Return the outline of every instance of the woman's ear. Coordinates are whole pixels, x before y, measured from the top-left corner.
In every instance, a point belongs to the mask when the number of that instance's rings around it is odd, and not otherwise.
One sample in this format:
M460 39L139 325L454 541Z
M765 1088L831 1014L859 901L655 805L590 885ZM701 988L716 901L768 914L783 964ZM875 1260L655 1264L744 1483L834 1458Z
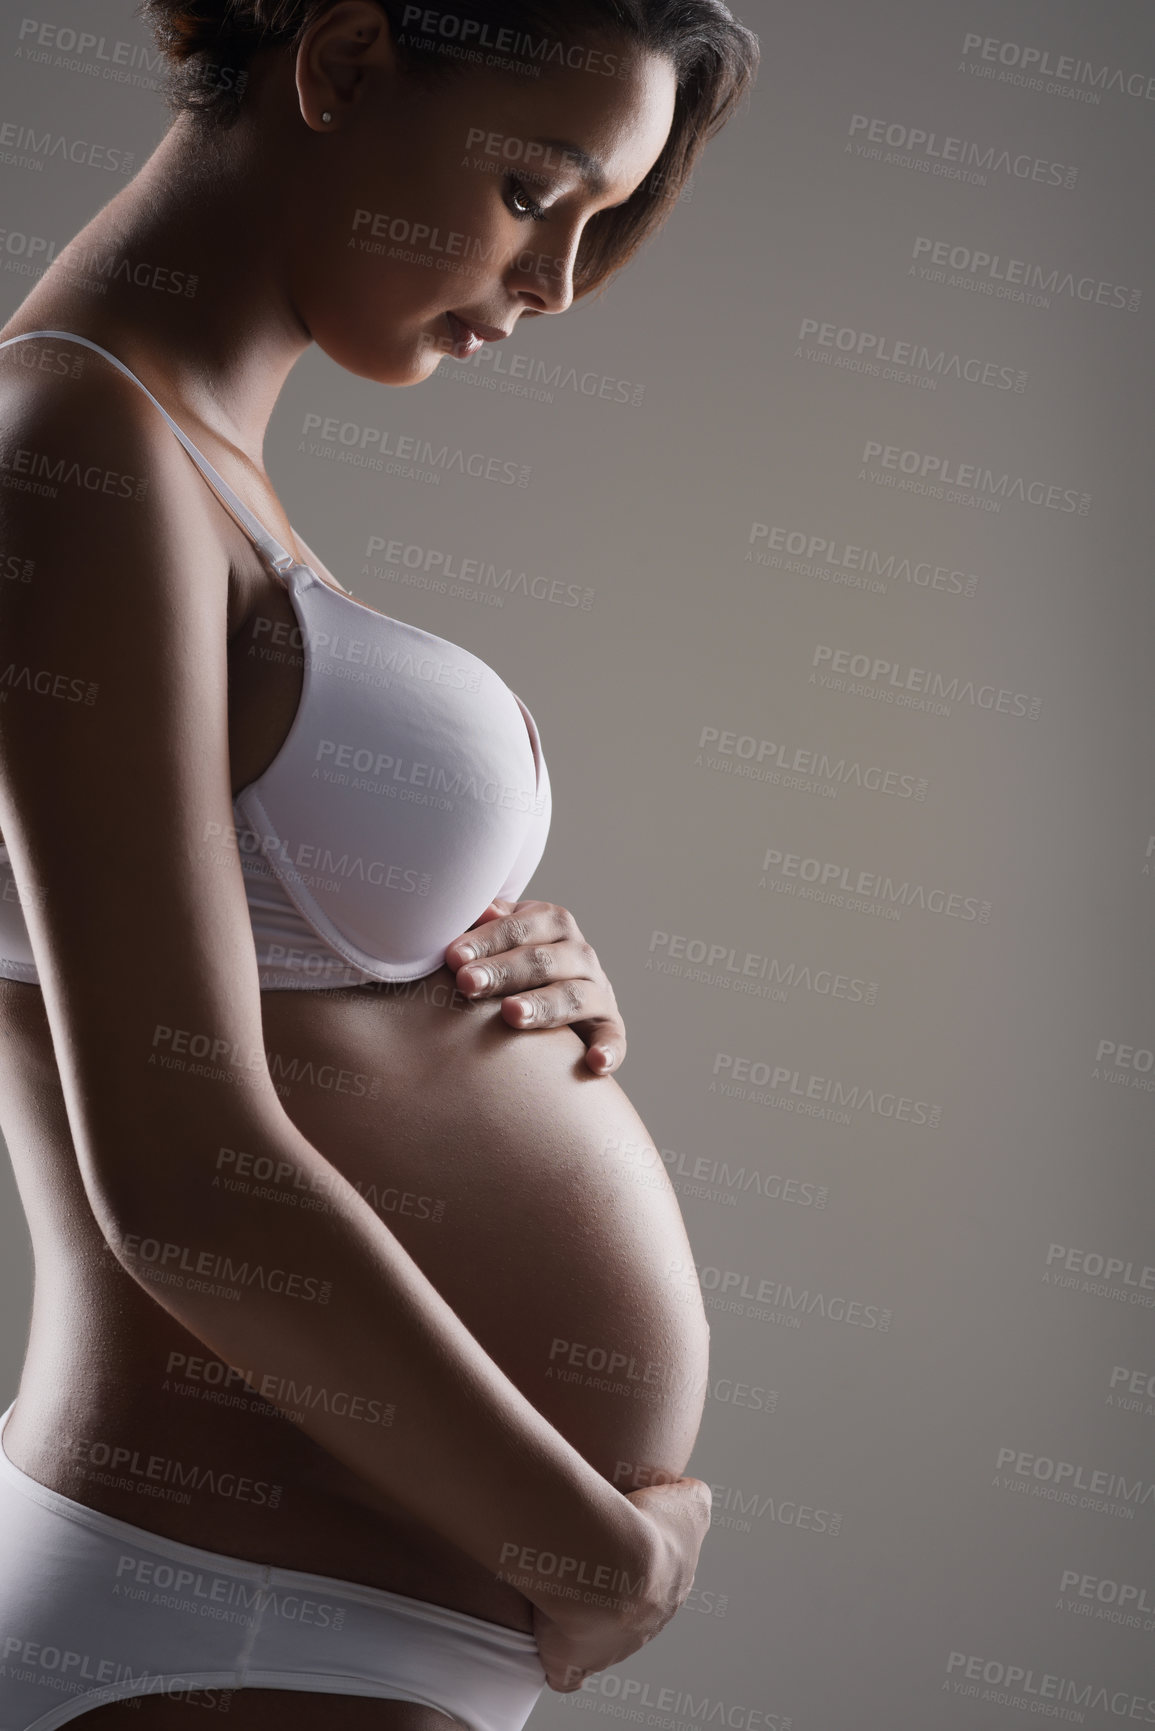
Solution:
M389 21L384 11L371 0L343 0L316 19L301 39L296 58L296 84L302 117L316 131L335 132L370 73L390 73L397 69L398 59Z

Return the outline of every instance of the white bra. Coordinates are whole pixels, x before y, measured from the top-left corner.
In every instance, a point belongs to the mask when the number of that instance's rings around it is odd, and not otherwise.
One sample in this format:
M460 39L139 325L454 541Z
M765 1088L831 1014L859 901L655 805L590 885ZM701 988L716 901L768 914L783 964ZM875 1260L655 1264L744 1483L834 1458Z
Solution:
M0 348L38 336L78 342L104 356L150 397L207 481L285 587L298 623L292 644L304 657L303 685L296 715L275 760L233 801L234 829L206 840L206 862L216 849L239 846L261 989L305 989L418 979L442 966L447 944L472 925L494 897L518 900L544 852L552 813L549 777L534 717L492 668L468 651L434 634L379 613L325 582L270 535L135 374L103 347L71 332L37 330L7 339ZM6 848L0 843L0 977L39 982Z

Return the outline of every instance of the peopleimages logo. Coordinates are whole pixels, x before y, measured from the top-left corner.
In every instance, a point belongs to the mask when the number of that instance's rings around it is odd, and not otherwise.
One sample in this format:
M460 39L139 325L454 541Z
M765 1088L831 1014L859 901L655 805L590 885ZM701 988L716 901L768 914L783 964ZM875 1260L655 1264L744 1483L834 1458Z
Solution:
M1112 1367L1109 1379L1109 1390L1104 1404L1129 1412L1140 1412L1147 1417L1155 1417L1155 1370L1116 1365Z
M26 276L39 277L56 256L57 242L46 237L27 234L21 231L0 228L0 253L4 254L2 269Z
M253 632L254 648L259 653L263 636L269 636L275 645L301 649L307 646L314 657L329 663L338 662L472 692L480 690L484 670L481 663L468 665L446 662L429 655L415 654L408 645L398 644L388 648L372 638L347 636L343 633L308 629L302 626L273 621L263 616L255 621ZM388 689L389 680L376 682Z
M417 434L405 434L308 412L304 417L298 451L302 454L328 456L385 473L384 458L392 458L415 471L418 464L426 464L431 474L457 473L506 485L528 486L530 465L441 444Z
M191 1290L208 1290L202 1282L225 1281L231 1288L248 1287L309 1302L328 1304L331 1296L331 1281L247 1260L237 1262L229 1253L181 1245L132 1232L122 1237L121 1246L123 1256L138 1263L141 1278L163 1277L159 1283L185 1285L185 1274L195 1277L189 1284Z
M908 275L968 288L990 295L1049 306L1050 295L1064 295L1081 302L1138 312L1143 290L1075 272L1060 266L1044 265L945 240L916 235L913 245Z
M987 508L998 511L1004 499L1018 500L1035 506L1086 515L1091 509L1091 496L1088 492L1005 472L1000 474L982 464L958 462L942 454L921 452L869 439L864 443L860 462L902 475L908 490L922 491L933 497L961 498L969 492L989 501ZM888 476L877 477L864 468L859 479L888 481ZM949 487L959 492L945 492Z
M515 573L511 565L501 567L484 557L464 556L411 542L371 535L366 546L366 561L382 554L386 563L362 566L362 574L398 581L397 570L405 572L400 580L408 585L442 592L461 593L503 606L506 595L518 594L589 611L595 598L594 588L536 574L530 577L523 569Z
M968 357L912 339L904 339L804 317L800 325L795 353L797 357L827 360L835 365L852 364L874 374L908 383L915 374L931 375L925 382L934 389L939 378L950 378L1017 393L1026 391L1027 371L974 356ZM804 351L801 344L812 342L826 352L819 354L812 350Z
M1155 100L1155 75L1053 53L1051 49L1021 44L969 32L964 35L962 54L964 62L970 61L970 70L978 70L982 62L1027 75L1028 81L1051 79L1063 84L1092 87L1088 94L1110 91L1147 101Z
M559 1706L573 1708L589 1708L596 1705L588 1697L595 1696L624 1704L613 1709L600 1706L599 1712L615 1711L618 1715L649 1724L676 1727L678 1731L687 1731L687 1721L695 1725L727 1728L731 1731L788 1731L793 1722L791 1717L768 1709L706 1696L696 1699L689 1690L624 1676L617 1672L606 1672L585 1677L578 1690L560 1695Z
M1042 1278L1043 1283L1061 1287L1074 1288L1091 1295L1108 1297L1115 1301L1155 1309L1155 1264L1138 1264L1131 1259L1108 1253L1053 1243L1048 1246Z
M300 1384L287 1377L227 1365L221 1361L192 1356L173 1350L166 1360L166 1375L161 1385L165 1391L189 1382L241 1393L235 1404L244 1405L243 1395L252 1395L302 1416L306 1411L322 1410L332 1415L387 1426L392 1424L396 1409L395 1404L310 1383Z
M893 1309L827 1292L795 1287L789 1282L744 1271L670 1258L666 1271L667 1280L680 1288L679 1299L684 1300L697 1293L707 1308L799 1327L802 1318L817 1315L826 1320L861 1329L888 1332L893 1319Z
M1091 1682L1084 1682L1013 1663L955 1651L950 1653L942 1689L958 1695L1054 1717L1069 1718L1081 1722L1085 1715L1076 1709L1092 1708L1134 1721L1155 1725L1155 1699ZM1057 1703L1067 1703L1066 1710Z
M338 856L323 844L267 833L263 835L249 827L242 829L209 821L204 827L206 843L211 850L230 856L234 847L253 862L263 860L273 876L272 861L278 860L310 888L337 892L347 883L367 883L379 888L395 889L424 896L429 892L432 880L430 874L413 865L406 867L400 862L387 862L345 852Z
M265 1614L318 1627L341 1629L345 1616L345 1608L280 1588L270 1588L253 1582L210 1572L184 1562L167 1562L123 1552L118 1557L111 1597L146 1600L151 1596L147 1588L172 1595L168 1606L190 1609L219 1621L249 1622Z
M450 369L453 373L483 372L487 375L506 375L507 381L526 380L542 388L538 397L551 402L553 389L566 390L588 398L640 406L645 392L644 384L589 370L581 371L571 365L516 351L500 351L488 344L467 360L454 360Z
M845 150L869 159L886 161L974 184L987 184L987 172L1002 173L1017 178L1072 189L1078 180L1079 168L993 145L981 145L976 142L857 113L851 117ZM882 146L888 147L884 158Z
M906 879L899 881L876 871L855 870L853 866L840 861L827 861L772 847L766 849L762 858L758 888L772 887L768 880L773 877L782 879L792 887L795 882L813 886L848 897L863 897L895 909L893 917L898 918L900 909L910 908L981 924L990 923L991 901Z
M1108 1038L1097 1041L1092 1077L1115 1085L1139 1089L1146 1092L1155 1092L1155 1053L1150 1049Z
M1030 1481L1035 1494L1040 1494L1039 1485L1046 1486L1051 1499L1072 1502L1077 1501L1072 1492L1085 1493L1090 1499L1086 1506L1101 1507L1096 1498L1118 1499L1122 1504L1140 1507L1155 1500L1155 1482L1139 1478L1132 1479L1121 1473L1022 1451L1006 1445L997 1449L996 1472L1013 1474L1021 1480ZM1129 1507L1128 1513L1133 1518L1135 1507Z
M416 38L423 47L436 46L443 52L476 64L498 65L504 69L539 74L543 65L586 71L602 76L625 77L631 63L628 57L595 47L493 25L490 21L473 18L451 10L419 4L406 5L402 14L400 38L403 44Z
M832 581L884 594L891 580L921 589L974 597L979 576L926 560L842 541L840 537L754 521L750 527L745 561L820 576L830 573Z
M777 957L739 950L736 946L699 939L655 929L650 936L648 970L655 971L654 951L661 951L656 963L657 971L716 981L741 989L745 980L764 982L773 987L798 989L868 1005L876 1003L878 983L795 961L783 962Z
M649 1175L665 1172L679 1194L734 1207L747 1194L804 1207L826 1208L829 1198L829 1187L747 1167L732 1167L727 1160L670 1149L657 1149L654 1145L615 1138L607 1139L603 1153L606 1158L622 1162L631 1180L649 1182Z
M137 44L26 16L18 28L18 45L14 51L15 58L32 63L53 65L152 90L159 89L158 79L147 75L161 73L164 57L163 51L154 45ZM233 69L219 68L221 83L227 87L235 80L242 87L243 74L238 78Z
M171 1501L187 1504L191 1501L189 1490L275 1508L280 1504L282 1485L256 1480L231 1470L205 1466L157 1454L145 1455L136 1448L99 1439L77 1437L67 1439L65 1446L71 1461L98 1469L81 1475L103 1481L113 1479L119 1488L129 1488L141 1494L162 1495L160 1487L176 1487Z
M1101 1577L1075 1569L1066 1569L1061 1572L1059 1591L1061 1595L1073 1592L1075 1599L1085 1601L1077 1607L1082 1613L1117 1622L1129 1621L1140 1627L1142 1619L1135 1617L1134 1612L1145 1612L1147 1630L1155 1628L1155 1583L1134 1584Z
M189 1704L227 1713L231 1703L231 1689L197 1689L183 1673L170 1671L150 1673L136 1663L9 1634L0 1645L0 1670L6 1683L30 1683L66 1693L74 1698L83 1692L83 1711L87 1712L98 1705L131 1699L134 1706L145 1696L161 1693L167 1700L179 1699ZM44 1724L48 1714L38 1716Z
M927 778L841 756L832 756L820 747L786 744L705 724L700 730L693 765L744 778L813 792L821 790L832 796L844 785L923 803L930 785Z
M905 707L928 708L927 702L909 700L908 694L916 693L940 706L935 712L950 715L950 705L957 702L976 708L1036 720L1041 712L1042 698L981 683L952 674L949 678L940 671L910 666L892 660L820 643L813 648L811 667L829 670L810 674L809 683L891 701Z
M41 172L45 161L54 158L78 165L98 168L107 172L129 174L134 168L134 156L118 148L49 132L38 132L31 126L16 122L0 121L0 149L10 154L5 157L11 166L32 168Z
M847 1084L834 1078L804 1074L797 1069L718 1051L713 1061L709 1092L849 1124L849 1111L862 1110L881 1117L937 1128L941 1123L942 1106L897 1095L892 1091L878 1091L859 1083Z
M834 1536L839 1536L843 1518L841 1513L761 1492L712 1483L710 1487L713 1511L711 1529L727 1529L745 1533L752 1532L755 1523L768 1514L771 1522Z
M469 769L417 760L406 760L355 742L339 742L321 737L317 742L314 759L317 764L331 763L333 768L320 770L321 779L366 792L391 792L390 783L401 785L402 791L427 789L436 794L473 799L478 803L540 815L547 803L545 794L533 789L490 779L482 781ZM388 876L372 880L419 894L428 893L429 874L392 867Z

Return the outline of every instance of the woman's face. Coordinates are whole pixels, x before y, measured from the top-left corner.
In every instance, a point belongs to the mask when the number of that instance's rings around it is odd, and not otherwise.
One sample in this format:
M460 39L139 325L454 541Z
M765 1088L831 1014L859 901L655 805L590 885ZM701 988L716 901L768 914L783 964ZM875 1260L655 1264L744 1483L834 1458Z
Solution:
M336 7L328 40L323 23L296 63L299 100L309 122L305 183L296 206L293 287L296 309L316 343L344 369L379 382L407 386L428 377L447 352L466 358L481 345L462 328L469 320L506 335L522 315L563 312L572 300L572 272L583 227L597 211L626 200L654 166L669 133L676 96L672 63L607 39L583 42L564 67L516 78L472 67L435 81L421 81L400 71L379 9L354 5ZM350 52L348 15L374 20L369 48Z

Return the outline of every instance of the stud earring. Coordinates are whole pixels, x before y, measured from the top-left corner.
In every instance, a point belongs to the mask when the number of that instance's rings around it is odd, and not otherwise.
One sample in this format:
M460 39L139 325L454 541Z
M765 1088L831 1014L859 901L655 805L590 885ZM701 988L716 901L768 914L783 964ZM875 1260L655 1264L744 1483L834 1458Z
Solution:
M332 119L332 115L330 111L324 111L321 116L322 121L325 123L329 123Z

